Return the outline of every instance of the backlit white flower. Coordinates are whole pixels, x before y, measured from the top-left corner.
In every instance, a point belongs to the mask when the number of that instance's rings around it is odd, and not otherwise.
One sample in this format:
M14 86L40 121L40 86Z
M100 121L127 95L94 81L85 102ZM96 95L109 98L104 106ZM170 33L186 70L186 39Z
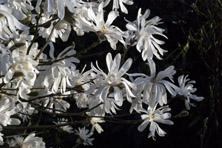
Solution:
M97 65L98 69L92 65L92 71L95 72L95 81L94 79L95 84L92 84L88 90L87 89L86 94L93 94L93 97L98 99L105 103L100 106L106 106L108 99L114 100L110 102L112 102L118 106L122 106L123 102L123 95L126 95L127 100L131 102L131 97L135 97L131 90L135 88L135 84L129 81L124 78L123 77L129 69L131 67L132 61L133 60L129 58L120 68L121 55L117 54L113 60L112 57L111 53L108 53L106 57L106 62L108 70L108 74L104 73L102 69L99 68L98 63ZM96 101L97 102L95 98L94 101ZM108 111L108 110L104 108L104 109Z
M19 22L16 17L12 14L13 11L14 10L3 5L0 5L0 38L4 40L9 40L7 39L13 38L17 36L18 36L18 32L16 31L21 30L27 30L30 28L26 26Z
M128 14L128 10L127 9L124 5L123 3L127 4L128 5L132 5L133 4L133 0L113 0L113 5L112 9L116 11L119 9L120 6L120 10L125 13Z
M18 125L20 124L20 120L19 120L15 118L12 118L10 117L18 112L18 110L15 106L15 102L10 99L6 98L4 98L0 100L0 126L3 125L1 126L14 125Z
M8 142L8 143L10 146L11 147L29 148L45 148L45 143L44 143L42 138L38 137L35 136L35 133L33 133L29 134L26 138L24 138L20 136L14 136L14 139L13 139L9 141Z
M62 98L64 98L64 96L62 95L54 95L50 97L43 98L41 101L42 106L44 106L46 111L50 112L61 113L66 112L68 108L69 110L70 106L69 102L68 102ZM49 92L48 92L48 94L53 94Z
M20 102L15 106L18 108L19 112L18 116L19 114L19 118L20 116L23 120L23 122L28 121L29 120L31 115L35 112L35 109L31 106L32 105L26 102Z
M186 78L189 76L187 75L185 76L183 75L179 76L178 79L179 86L176 90L176 93L181 96L182 96L185 102L186 109L190 110L190 104L191 106L195 106L194 104L189 101L191 101L190 99L197 101L201 101L205 98L203 97L199 97L195 95L191 94L194 93L196 90L196 88L193 88L193 84L196 82L194 80L190 81L190 79Z
M139 84L142 83L143 83L144 87L143 94L143 98L144 102L148 104L151 108L155 106L156 103L158 103L162 106L163 104L167 104L167 94L166 89L172 94L170 95L175 95L175 91L174 89L178 88L172 83L163 79L168 78L173 82L173 75L177 72L174 70L174 66L170 66L163 71L160 71L157 75L156 72L156 66L154 62L154 61L149 59L149 64L148 62L150 69L150 76L140 77L136 79L135 83Z
M47 0L44 5L45 14L47 15L56 14L57 14L60 19L63 19L65 15L65 8L67 7L68 9L71 13L75 13L75 8L73 7L77 6L77 0ZM42 3L42 0L38 0L36 6L35 10L39 11L41 3Z
M94 139L95 138L89 138L92 136L92 132L91 134L87 128L86 130L84 126L83 128L78 128L78 130L75 130L75 134L79 136L79 137L76 142L76 143L86 145L93 145L92 142Z
M128 22L127 26L126 24L127 29L135 35L130 35L134 38L131 40L136 40L136 47L139 52L142 52L142 57L144 61L148 59L152 59L154 54L158 59L161 59L160 55L163 55L166 51L159 46L164 44L164 41L157 39L153 36L156 35L162 36L166 38L168 38L163 34L164 30L156 26L157 25L161 23L160 20L162 20L158 17L157 16L147 21L146 19L148 18L150 14L150 10L148 8L146 11L142 16L141 11L141 9L139 9L137 17L137 20L133 22Z
M36 68L37 64L38 66L38 61L33 60L29 55L24 56L20 56L20 54L19 49L14 49L11 55L12 59L11 67L10 68L6 74L4 78L4 82L7 83L9 83L12 78L14 78L18 80L25 81L25 83L31 85L29 86L33 86L36 78L37 73L39 72Z
M169 113L168 113L171 109L167 106L159 107L161 108L156 109L156 105L154 108L150 108L150 106L145 113L146 114L142 114L141 117L143 121L139 126L138 129L140 132L144 131L144 130L149 124L149 128L150 134L149 132L148 138L152 137L155 141L155 133L157 132L158 135L162 137L165 136L166 132L161 129L157 123L160 123L169 125L173 125L173 122L168 119L171 118L171 114Z
M50 35L50 41L55 42L58 37L62 39L63 42L64 40L64 42L68 40L69 35L71 31L71 27L69 23L64 20L64 19L59 21L58 19L55 20L50 22L52 23L48 26L50 27L39 27L39 35L43 37L44 38L48 39ZM54 17L46 16L42 16L39 21L39 23L40 25L45 23L51 20Z
M74 132L72 127L70 125L66 125L64 126L60 126L59 128L63 131L70 133L73 133ZM58 125L67 123L69 121L67 119L63 118L61 119L56 122L53 122Z
M95 128L96 130L99 134L101 134L99 133L103 132L103 131L102 127L97 123L104 123L105 122L102 118L92 117L90 119L90 123L92 124L91 133L95 132L94 131Z
M110 45L115 51L117 42L119 41L123 44L125 44L125 42L123 39L123 37L124 33L118 27L111 25L114 20L116 19L117 15L114 11L111 11L108 15L107 21L105 23L104 18L103 1L99 6L95 14L95 12L92 8L92 7L88 9L88 18L80 18L81 20L82 29L87 32L89 31L96 32L100 38L103 38L104 35L105 37L110 44Z
M5 75L7 72L10 66L11 57L10 54L10 50L2 44L0 44L0 75Z
M34 9L34 7L32 5L31 0L1 0L3 4L4 5L8 7L15 8L13 9L19 10L14 12L14 13L16 16L17 19L19 14L21 16L20 12L21 13L23 13L23 15L27 14L28 12Z
M53 44L49 44L52 45L49 53L50 57L54 60L58 60L64 58L63 60L57 61L59 62L54 62L52 65L44 67L46 68L44 72L41 73L40 78L40 79L43 78L43 80L42 84L47 88L51 89L50 91L56 94L59 89L61 93L65 93L66 91L66 87L68 86L72 87L75 84L70 81L71 75L71 70L70 72L71 67L74 67L75 69L75 64L73 63L79 63L79 60L76 58L72 56L68 58L65 58L64 57L72 55L76 53L75 49L74 51L74 46L70 46L64 49L57 57L56 59L54 56L54 49L55 51Z

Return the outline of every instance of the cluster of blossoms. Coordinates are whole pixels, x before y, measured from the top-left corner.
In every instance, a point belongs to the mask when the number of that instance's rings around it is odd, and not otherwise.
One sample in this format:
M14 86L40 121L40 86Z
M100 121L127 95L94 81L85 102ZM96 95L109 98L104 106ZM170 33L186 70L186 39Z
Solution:
M192 94L197 90L192 86L195 81L191 81L184 75L178 77L178 85L174 83L173 77L176 72L174 66L170 66L162 71L156 73L156 65L153 58L160 59L167 51L160 47L165 42L155 37L158 36L168 38L163 34L165 30L157 26L162 22L159 17L148 19L150 13L147 9L143 15L141 9L138 10L137 18L133 22L126 20L126 31L122 30L113 24L116 18L121 16L122 13L128 14L127 5L133 5L133 0L100 0L96 1L72 0L40 0L36 1L28 0L2 0L0 3L0 145L40 148L44 148L47 143L43 142L43 138L37 137L34 131L26 137L16 136L12 139L3 137L7 134L7 127L29 126L28 123L37 114L46 114L53 117L65 117L51 122L52 126L62 131L73 135L77 139L76 144L92 145L94 138L91 137L95 131L99 133L104 132L100 124L106 122L105 115L115 115L122 106L125 101L132 105L129 109L129 113L136 112L140 116L142 121L138 122L138 131L142 132L149 126L149 137L155 138L156 132L159 136L163 136L167 133L159 127L159 123L164 124L173 125L167 98L179 96L185 101L185 107L189 110L194 104L190 100L200 101L204 98ZM81 70L77 69L78 65L85 63L77 58L77 55L85 54L89 50L96 47L96 43L90 47L76 52L74 43L62 50L57 47L56 41L61 40L65 43L69 38L70 34L74 32L78 36L83 36L89 33L95 33L98 37L97 45L107 40L112 50L117 50L118 45L126 50L134 47L140 52L144 63L148 65L150 74L138 73L136 72L128 73L133 62L132 57L125 60L120 53L114 55L110 52L105 51L107 57L102 57L106 63L107 69L101 69L98 62L92 61L91 65L87 65ZM107 20L104 19L105 8L111 4L112 10L108 13ZM74 116L82 116L86 120L75 119ZM83 128L76 126L76 122L83 124ZM44 46L39 44L45 41ZM44 49L49 48L48 52ZM66 119L67 116L71 117Z

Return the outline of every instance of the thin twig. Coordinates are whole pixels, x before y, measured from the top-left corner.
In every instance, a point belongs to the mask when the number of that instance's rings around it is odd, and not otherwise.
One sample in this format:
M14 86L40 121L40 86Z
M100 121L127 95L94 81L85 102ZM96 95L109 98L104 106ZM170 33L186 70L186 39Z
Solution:
M54 24L50 34L45 44L40 50L35 59L36 61L38 58L44 50L48 45L48 44L50 41L55 28L58 23L59 23L60 19L56 22L54 23L56 24Z

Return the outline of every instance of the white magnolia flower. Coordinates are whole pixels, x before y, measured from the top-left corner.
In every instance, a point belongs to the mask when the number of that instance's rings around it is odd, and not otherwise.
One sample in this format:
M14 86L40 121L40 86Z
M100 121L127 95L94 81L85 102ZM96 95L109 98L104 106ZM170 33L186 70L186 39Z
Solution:
M69 134L74 132L72 127L69 125L65 125L67 126L60 126L59 128L63 131L70 133ZM67 123L69 121L67 119L63 118L58 121L56 122L53 122L58 125Z
M123 3L127 4L128 5L132 5L133 4L133 0L113 0L113 5L112 9L116 11L119 9L120 6L121 11L127 14L128 14L128 10L127 9L124 5Z
M155 133L156 131L158 135L163 137L164 135L165 137L166 132L161 129L157 123L167 124L169 125L173 125L173 122L168 119L171 117L171 113L166 113L171 110L168 106L164 106L157 109L156 110L156 105L154 108L150 108L149 106L148 110L144 113L146 114L142 114L141 117L143 121L139 126L138 129L141 133L149 124L149 128L150 134L149 132L148 138L151 137L155 140Z
M60 61L56 62L55 62L51 65L44 68L46 68L44 72L41 73L40 79L44 78L43 79L42 84L47 88L51 88L50 92L51 90L55 95L60 88L61 93L66 93L66 87L69 86L71 87L75 85L70 81L71 75L71 70L70 72L71 67L74 67L75 69L75 64L73 63L79 63L79 60L76 58L69 55L73 55L77 52L74 50L74 46L70 46L64 49L57 57L56 59L54 56L54 46L51 46L50 52L49 54L52 59L53 60L58 60ZM65 58L64 57L69 56L70 56L69 58ZM60 59L64 58L63 61L58 59ZM51 43L50 45L52 45Z
M196 82L194 80L190 81L191 80L187 78L188 76L188 75L186 76L182 75L178 77L178 80L179 86L176 90L176 93L181 96L182 96L185 101L185 105L188 110L190 109L190 104L191 106L195 106L194 104L190 102L190 99L197 101L201 101L205 98L203 97L199 97L195 95L191 94L194 93L196 90L196 88L193 88L193 84Z
M143 101L142 102L143 93L142 93L144 88L143 84L138 84L135 90L133 90L133 94L134 93L136 97L133 98L131 104L131 106L129 112L132 113L134 109L137 113L139 113L143 110L144 110L142 105Z
M174 66L170 66L163 71L160 71L157 75L156 72L156 66L154 62L154 61L149 59L148 61L149 61L150 72L151 72L150 76L141 77L136 79L135 83L139 84L142 83L143 83L144 87L143 94L143 98L144 102L151 106L149 107L154 107L156 103L158 103L162 106L163 104L167 104L167 94L166 89L173 95L175 95L175 92L176 86L170 82L166 80L163 79L168 78L173 82L173 75L177 72L174 70Z
M9 40L7 39L13 38L17 36L18 36L18 31L16 30L28 30L29 28L18 21L18 17L13 15L13 9L7 7L3 5L0 5L0 38L4 40Z
M38 137L35 136L35 133L33 133L29 134L26 138L24 138L20 136L14 136L14 139L13 139L9 141L8 142L9 146L12 147L28 148L45 148L45 143L44 143L42 138Z
M165 29L162 29L156 26L156 25L160 24L160 19L159 17L155 17L150 20L146 20L149 16L150 12L147 8L146 12L142 15L141 13L141 9L139 9L137 17L137 20L133 22L128 22L127 26L126 24L127 29L135 35L132 35L134 41L135 39L136 41L136 47L139 52L142 52L142 57L144 61L148 59L152 59L154 54L158 59L161 59L160 55L164 55L163 54L168 51L162 49L160 46L161 45L165 42L158 39L157 39L153 36L156 35L162 36L166 38L168 38L163 34L164 30Z
M65 9L67 6L68 10L72 13L75 13L75 8L73 7L77 6L78 2L77 0L47 0L44 5L44 10L46 15L57 14L60 19L63 19L65 16ZM42 2L42 0L38 0L36 6L35 10L40 11L40 6Z
M29 31L27 30L19 34L20 35L16 38L15 38L9 42L7 46L11 51L16 49L17 51L17 55L18 53L17 57L19 54L19 57L25 57L27 55L34 60L38 54L40 50L38 50L38 43L33 43L28 53L28 49L34 37L34 35L29 35ZM38 58L39 60L44 58L44 54L42 52L41 54Z
M92 136L92 132L91 134L87 128L86 130L84 126L83 128L78 128L78 130L75 130L75 134L79 136L79 137L76 142L77 143L85 145L93 145L92 142L94 139L95 138L89 138Z
M0 44L0 75L2 75L2 76L6 74L10 66L10 62L11 58L10 54L10 50L2 44Z
M19 11L15 11L17 12L13 14L15 15L19 15L21 16L20 12L21 13L23 13L23 15L27 14L28 12L34 9L34 7L32 5L31 0L1 0L3 4L4 5L8 7L14 8L15 9ZM18 16L15 17L18 18Z
M6 98L4 98L0 100L0 125L6 126L9 125L18 125L20 124L20 120L19 120L15 118L12 118L10 117L18 112L18 110L15 106L15 102L10 99Z
M30 104L26 102L20 102L15 106L18 108L19 112L18 116L19 116L23 119L23 123L24 122L29 120L31 115L35 112L35 108L32 107L31 104Z
M11 59L12 61L10 66L11 66L7 73L5 75L4 79L4 83L9 83L12 79L12 81L16 81L16 82L19 88L20 84L22 84L27 88L28 88L34 85L36 78L36 77L39 72L36 67L37 67L38 63L38 61L32 59L32 57L28 55L22 56L20 56L20 54L19 49L14 49L11 55L12 59Z
M41 101L43 106L44 106L46 111L51 112L60 113L66 112L68 108L69 110L70 106L69 102L68 102L62 98L64 98L64 96L53 95L52 97L48 97L41 100L43 101ZM53 93L48 93L51 94Z
M104 35L105 37L110 44L111 48L112 47L115 51L117 42L119 41L123 44L125 44L125 42L123 39L123 37L124 33L118 27L111 25L114 20L116 19L117 15L114 11L111 11L108 15L107 21L105 23L104 19L103 2L99 5L97 12L95 14L95 12L91 6L88 10L88 18L83 18L85 17L80 18L82 29L87 32L92 31L92 32L96 32L102 39Z
M92 117L90 119L90 123L92 124L91 133L95 132L94 131L95 128L96 130L99 134L101 134L99 133L103 132L103 131L102 127L97 123L104 123L105 122L102 118Z
M44 38L48 39L50 35L50 41L55 42L58 37L62 39L63 42L67 41L71 31L71 25L66 21L64 19L59 21L57 18L56 20L52 21L50 25L48 26L50 27L39 27L39 35L43 37ZM45 23L49 21L54 18L51 16L46 16L44 15L40 18L39 23L40 25ZM37 23L35 22L33 21L33 23Z
M108 70L108 74L104 73L102 69L101 70L97 64L98 69L92 65L92 71L95 72L95 81L94 79L95 84L92 84L88 90L87 89L86 94L93 94L93 97L97 99L92 99L92 101L97 103L99 101L95 101L98 99L102 102L105 103L99 107L103 107L107 105L109 106L109 109L104 107L105 111L109 111L110 108L111 109L114 104L118 106L122 106L123 102L123 95L126 95L128 101L131 101L131 97L135 97L131 90L135 88L135 84L132 83L124 78L123 77L129 69L132 63L132 59L129 58L120 68L121 55L117 54L113 60L112 57L111 53L108 53L106 57L106 62ZM109 104L110 101L114 103Z

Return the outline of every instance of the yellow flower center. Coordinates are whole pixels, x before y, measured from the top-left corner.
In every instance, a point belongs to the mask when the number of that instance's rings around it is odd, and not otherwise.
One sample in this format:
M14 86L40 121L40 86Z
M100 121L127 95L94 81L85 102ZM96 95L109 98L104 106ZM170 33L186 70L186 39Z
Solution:
M104 24L102 27L102 31L105 31L107 28Z
M156 117L152 114L149 115L150 119L154 119Z

